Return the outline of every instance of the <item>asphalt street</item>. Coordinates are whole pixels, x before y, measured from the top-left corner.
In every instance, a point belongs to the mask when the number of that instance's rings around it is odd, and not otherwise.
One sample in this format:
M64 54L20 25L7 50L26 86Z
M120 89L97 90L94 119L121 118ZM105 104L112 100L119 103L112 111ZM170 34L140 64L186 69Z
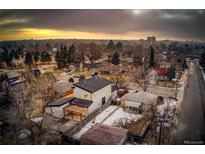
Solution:
M184 95L184 99L181 106L181 112L179 118L179 122L177 128L176 133L173 139L173 144L205 144L205 86L200 70L198 63L195 61L193 61L193 73L190 77L188 83L188 85L185 90Z

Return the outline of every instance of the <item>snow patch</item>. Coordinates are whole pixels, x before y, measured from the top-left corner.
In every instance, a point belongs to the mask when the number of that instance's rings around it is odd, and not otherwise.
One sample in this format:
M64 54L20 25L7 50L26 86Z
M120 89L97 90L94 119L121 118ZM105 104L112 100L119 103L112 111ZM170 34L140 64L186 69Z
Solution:
M129 123L133 121L136 121L142 117L142 115L130 113L123 110L123 108L120 108L114 112L110 117L103 122L103 124L112 125L114 126L118 124L124 124L122 125Z
M72 136L76 139L80 139L80 138L82 135L83 134L93 126L98 123L107 124L105 125L115 126L119 124L125 124L129 123L133 121L136 121L142 117L142 115L130 113L123 110L123 108L120 108L116 106L112 105L111 105L105 109L105 110L100 113L94 118L90 121L82 128L75 134Z
M72 136L76 139L79 139L81 136L83 134L88 130L94 125L98 123L102 123L103 120L116 109L117 109L117 106L112 106L112 105L110 106L104 110L100 113L94 118L89 122L81 129L80 130L80 131L73 135L75 136Z

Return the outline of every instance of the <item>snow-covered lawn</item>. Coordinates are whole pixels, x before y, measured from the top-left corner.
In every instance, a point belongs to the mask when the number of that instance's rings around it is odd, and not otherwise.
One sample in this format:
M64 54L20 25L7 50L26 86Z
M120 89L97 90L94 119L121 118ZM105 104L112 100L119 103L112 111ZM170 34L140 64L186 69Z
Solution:
M35 118L31 118L30 120L36 123L40 123L43 119L43 117L37 117Z
M114 125L120 124L118 123L125 125L123 124L129 123L133 121L136 121L142 117L142 115L138 114L134 114L124 111L123 108L120 108L118 109L110 116L102 123L104 124L111 125L116 126Z
M101 123L108 115L116 109L117 109L117 106L110 106L107 108L99 114L93 119L87 123L84 127L80 129L80 131L75 134L74 135L73 137L77 139L79 139L83 133L84 133L88 130L94 125L97 123Z
M134 114L123 111L123 109L113 105L108 106L105 110L100 113L94 118L90 121L73 136L76 139L80 139L81 135L83 134L93 126L98 123L101 123L114 126L118 124L119 123L124 123L122 124L128 123L132 121L136 121L142 117L141 115Z
M177 104L176 100L173 99L165 98L165 100L163 104L157 106L157 111L159 115L159 116L163 116L166 110L167 114L172 115L173 110L176 108L176 104Z
M163 104L157 106L158 118L159 123L158 123L158 127L161 127L159 125L160 125L160 121L163 121L164 127L168 128L172 126L173 123L174 125L174 121L175 117L174 119L176 109L177 101L173 99L165 98L165 100ZM160 128L156 128L158 129ZM160 130L156 130L158 131Z

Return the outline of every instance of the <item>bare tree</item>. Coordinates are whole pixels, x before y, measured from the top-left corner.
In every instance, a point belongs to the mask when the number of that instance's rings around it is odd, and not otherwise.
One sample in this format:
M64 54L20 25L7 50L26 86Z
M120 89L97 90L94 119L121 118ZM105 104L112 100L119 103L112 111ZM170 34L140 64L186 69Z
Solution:
M39 78L37 79L33 76L29 70L24 75L26 79L25 87L18 87L18 90L14 96L16 101L12 98L13 103L9 107L9 108L2 113L2 118L6 121L12 126L7 131L7 136L10 135L15 144L42 144L59 143L61 140L61 135L56 131L57 123L53 118L45 113L44 107L47 103L53 99L53 86L55 79L52 74L48 73L44 74ZM28 135L30 139L30 142L24 142L26 143L18 142L18 134L16 134L20 130L28 130L32 133ZM41 113L37 116L41 117L34 118L32 114L38 107L34 100L37 98L41 99L43 104ZM25 93L31 97L25 97L28 99L24 99ZM4 143L7 143L5 135ZM35 119L36 121L32 121ZM17 130L14 128L18 128Z
M95 60L99 59L101 57L101 53L99 51L99 47L96 43L92 42L93 43L88 44L88 50L86 52L87 57L88 57L91 62L91 64L93 64Z
M122 72L122 66L118 65L112 65L111 67L112 75L110 76L110 80L113 81L114 84L118 87L119 87L123 84L121 83L124 83L124 78Z
M134 81L138 84L140 88L142 88L143 91L147 91L148 86L151 84L150 81L150 76L149 72L152 71L146 66L148 65L144 64L140 66L135 66L131 71L130 75L133 77Z
M146 48L145 48L141 45L137 45L133 48L134 50L133 57L133 61L134 67L130 69L130 75L143 91L146 91L148 87L150 85L150 81L151 77L150 74L151 68L150 70L147 58L148 60L148 53Z
M36 79L34 79L31 83L31 91L32 95L36 97L41 99L44 105L45 105L54 99L54 85L56 80L53 74L51 73L45 73L41 75L40 78Z
M85 43L80 43L78 46L78 50L75 51L77 51L75 55L75 59L79 62L83 62L84 65L85 58L84 60L86 52L88 45Z

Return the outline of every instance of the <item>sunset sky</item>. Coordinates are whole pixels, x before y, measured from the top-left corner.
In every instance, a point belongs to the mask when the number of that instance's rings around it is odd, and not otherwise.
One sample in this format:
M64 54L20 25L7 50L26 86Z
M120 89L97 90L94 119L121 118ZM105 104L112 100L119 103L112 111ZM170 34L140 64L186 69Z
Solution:
M66 38L85 39L141 39L154 35L159 39L195 40L205 40L205 10L0 10L0 40L9 40L32 39Z

